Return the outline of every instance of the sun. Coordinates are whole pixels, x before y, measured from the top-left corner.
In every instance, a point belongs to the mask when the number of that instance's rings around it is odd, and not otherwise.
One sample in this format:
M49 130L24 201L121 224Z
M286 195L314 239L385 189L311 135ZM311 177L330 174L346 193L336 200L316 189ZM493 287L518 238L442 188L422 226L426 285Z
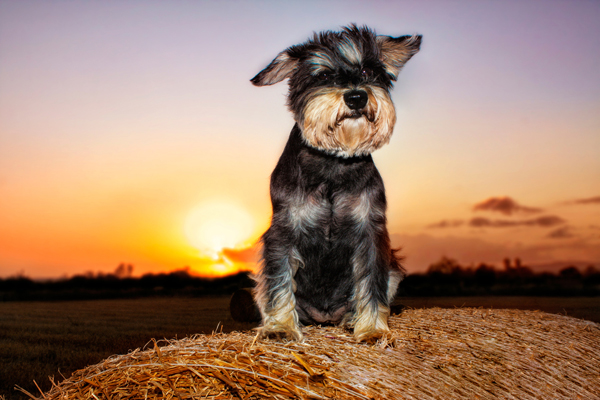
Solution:
M184 227L186 236L191 245L205 255L211 256L216 261L223 257L221 253L224 248L236 248L245 245L250 238L254 230L254 221L250 214L241 206L232 201L220 200L215 200L203 203L192 209L186 217Z

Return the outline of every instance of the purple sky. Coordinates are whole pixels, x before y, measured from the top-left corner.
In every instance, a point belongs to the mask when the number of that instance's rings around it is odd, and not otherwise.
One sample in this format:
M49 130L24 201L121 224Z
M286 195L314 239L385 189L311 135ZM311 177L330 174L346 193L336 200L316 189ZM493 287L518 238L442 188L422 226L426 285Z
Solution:
M543 264L561 261L600 262L600 203L575 201L600 196L600 1L296 1L0 1L0 277L22 272L32 276L55 276L93 270L112 271L119 262L132 262L138 272L172 269L196 263L184 230L186 215L201 203L223 199L234 202L255 220L250 242L256 240L269 223L268 179L294 122L285 107L286 84L256 89L248 81L284 48L307 39L315 30L336 29L352 22L369 25L383 35L420 34L424 36L422 50L403 69L393 93L399 119L391 143L373 155L388 190L389 226L396 245L404 245L409 270L421 270L444 254L466 263L484 261L499 263L503 256L522 257L526 263ZM473 206L489 199L508 197L522 207L542 210L533 215L473 210ZM548 226L526 222L539 217L558 217ZM486 218L490 223L469 223L474 218Z

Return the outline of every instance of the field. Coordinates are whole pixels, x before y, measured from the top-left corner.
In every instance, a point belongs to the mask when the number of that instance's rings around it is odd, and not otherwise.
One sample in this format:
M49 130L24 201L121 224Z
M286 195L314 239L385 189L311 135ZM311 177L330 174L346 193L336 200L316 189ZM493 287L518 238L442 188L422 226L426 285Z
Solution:
M210 333L217 328L226 332L234 330L248 330L254 326L233 322L228 311L229 297L208 297L204 298L154 298L59 302L0 302L0 395L7 400L29 398L14 390L15 384L39 396L34 379L43 391L50 388L49 376L54 376L56 381L87 365L96 363L113 354L122 354L144 346L153 338L179 338L200 333ZM481 307L530 309L562 314L600 322L600 297L438 297L434 298L400 298L399 302L402 306L414 308L431 307Z

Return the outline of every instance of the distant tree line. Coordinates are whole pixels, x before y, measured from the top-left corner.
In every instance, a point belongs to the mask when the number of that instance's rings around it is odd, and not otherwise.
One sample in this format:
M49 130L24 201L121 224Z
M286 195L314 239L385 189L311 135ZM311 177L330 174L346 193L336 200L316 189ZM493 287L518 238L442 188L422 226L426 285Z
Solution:
M444 257L430 266L425 273L408 275L401 283L398 296L526 295L541 296L600 296L600 270L593 266L589 266L582 271L574 266L566 267L556 274L548 272L535 272L517 259L513 261L505 259L503 269L496 269L494 266L482 263L477 266L463 266L453 259ZM140 277L133 277L133 264L120 264L113 273L95 273L89 272L64 279L45 281L34 280L23 275L0 279L0 301L51 300L72 300L145 297L150 296L202 296L229 295L241 288L253 287L253 282L248 273L241 273L221 278L203 278L190 275L189 267L168 273L146 274Z
M534 272L531 268L524 266L518 258L513 262L509 259L504 260L503 269L497 269L492 265L482 263L477 266L463 266L453 259L445 257L430 266L425 273L408 275L401 284L399 295L414 296L499 295L567 296L593 296L600 295L600 270L591 264L582 271L574 266L568 266L560 270L557 274L548 272Z
M253 282L246 272L221 278L202 278L191 275L188 267L168 273L146 274L140 277L132 277L133 268L132 264L120 264L113 273L96 273L88 272L68 278L44 281L34 280L22 275L4 279L0 279L0 301L37 300L74 300L120 298L130 298L154 296L209 296L230 294L240 288L252 286Z

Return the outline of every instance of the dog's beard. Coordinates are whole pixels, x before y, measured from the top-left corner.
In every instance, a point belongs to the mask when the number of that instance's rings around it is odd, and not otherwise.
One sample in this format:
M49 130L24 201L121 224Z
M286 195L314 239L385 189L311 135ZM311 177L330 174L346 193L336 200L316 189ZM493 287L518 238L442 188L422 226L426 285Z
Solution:
M368 102L364 110L358 111L352 110L345 105L344 94L348 91L335 88L326 88L316 91L311 97L307 103L302 114L298 120L305 141L308 145L336 156L347 157L367 155L388 143L392 134L396 119L395 110L388 93L383 89L375 87L360 87L368 93Z

